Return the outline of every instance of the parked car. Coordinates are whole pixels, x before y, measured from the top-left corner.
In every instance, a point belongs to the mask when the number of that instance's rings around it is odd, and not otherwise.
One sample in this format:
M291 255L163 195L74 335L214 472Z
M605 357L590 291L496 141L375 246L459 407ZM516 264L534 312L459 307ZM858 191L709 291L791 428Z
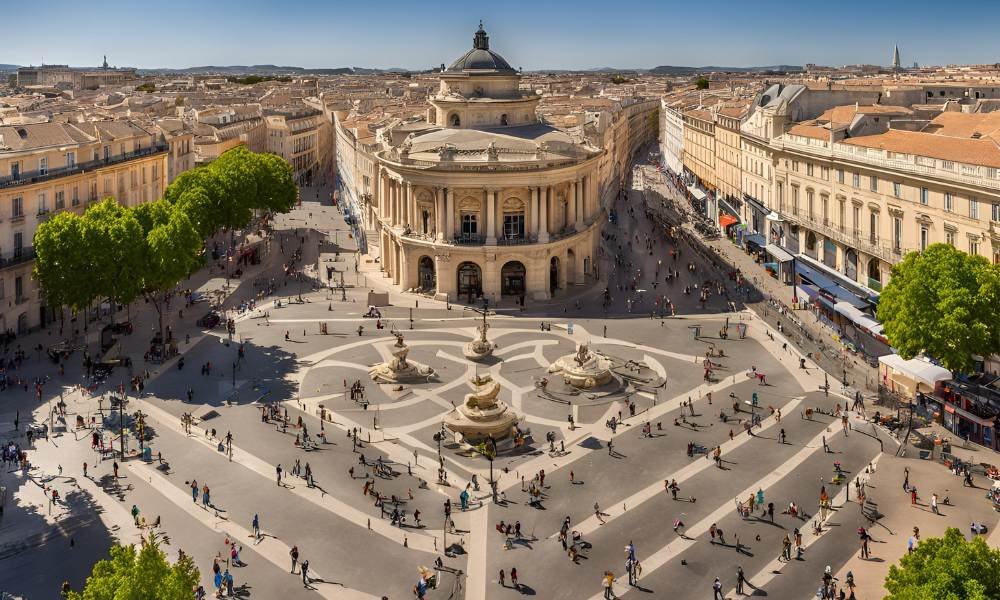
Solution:
M197 321L197 325L207 329L211 329L215 327L221 322L221 317L215 311L211 311L202 317Z

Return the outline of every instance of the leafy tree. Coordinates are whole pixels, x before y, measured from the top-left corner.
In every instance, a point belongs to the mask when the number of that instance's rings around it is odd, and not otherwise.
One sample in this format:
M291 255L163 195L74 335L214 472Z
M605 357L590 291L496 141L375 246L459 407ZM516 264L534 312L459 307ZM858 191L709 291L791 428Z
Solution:
M701 90L710 88L710 81L704 77L700 77L695 81L696 89Z
M910 253L892 269L892 276L881 296L877 313L889 341L902 357L909 359L923 351L951 370L965 373L972 369L972 354L985 355L1000 352L1000 312L996 308L1000 299L1000 267L988 263L985 258L966 254L947 244L933 244L921 253Z
M203 242L201 237L183 208L163 201L139 205L135 209L137 222L141 225L142 235L137 239L136 249L140 258L140 264L138 286L147 300L156 310L158 317L158 326L161 338L165 340L163 320L167 296L173 287L201 266Z
M887 600L988 600L1000 597L1000 549L991 549L979 535L970 541L966 540L958 529L949 528L941 538L929 538L921 542L913 553L903 556L899 566L892 565L885 581L885 587L888 592Z
M99 295L108 297L119 303L129 305L141 292L140 284L142 267L141 256L135 245L136 240L141 238L143 230L133 211L109 198L89 208L83 215L85 240L89 254L98 258L90 267L88 273L97 281Z
M140 85L136 87L137 92L138 91L150 93L155 91L156 87L154 83L148 82Z
M57 214L39 225L34 236L33 244L35 249L34 277L42 285L49 306L68 306L74 310L85 310L99 294L99 280L91 276L91 269L98 261L87 241L87 225L82 217L76 213L65 211Z
M149 538L144 538L139 549L132 545L125 546L115 545L110 549L110 559L101 560L95 564L82 592L71 592L66 596L71 600L142 600L153 598L160 600L191 600L192 589L200 583L200 573L189 556L183 556L174 564L169 563L155 534L150 534Z
M294 179L291 165L279 156L268 153L254 154L254 158L257 167L258 179L256 204L255 208L266 210L276 213L285 213L290 211L296 203L298 192Z

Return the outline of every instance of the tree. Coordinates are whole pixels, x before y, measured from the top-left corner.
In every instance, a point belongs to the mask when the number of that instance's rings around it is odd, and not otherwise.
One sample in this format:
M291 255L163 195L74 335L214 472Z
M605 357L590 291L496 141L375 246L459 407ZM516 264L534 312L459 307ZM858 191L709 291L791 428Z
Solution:
M710 88L710 81L704 77L700 77L695 81L696 89L701 90Z
M101 560L96 563L81 593L71 591L67 596L70 600L142 600L150 598L161 600L191 600L192 590L200 583L200 573L189 556L182 556L174 565L169 563L155 534L151 533L148 538L144 538L138 552L135 545L122 546L116 545L110 549L110 559Z
M86 223L81 215L71 212L61 212L38 225L33 242L36 254L34 265L34 277L42 286L49 306L67 306L74 310L86 310L99 294L100 281L91 276L93 266L99 262L87 242Z
M952 371L967 372L972 369L972 354L987 356L1000 351L1000 312L996 308L1000 299L1000 267L988 263L985 258L966 254L947 244L933 244L921 253L912 252L892 268L891 279L881 295L877 315L891 344L901 356L908 359L924 352Z
M136 219L141 226L142 235L136 240L135 248L139 255L140 263L138 286L144 296L157 312L160 337L165 341L163 317L168 294L174 286L201 266L203 245L202 238L181 206L172 205L164 200L139 205L133 209L136 213Z
M143 230L133 211L117 203L114 199L108 198L86 210L83 216L85 242L90 255L97 258L87 271L96 282L99 296L111 298L118 303L128 305L143 291L140 286L142 263L135 242L141 238Z
M278 155L268 153L254 154L258 176L256 208L270 211L276 213L287 213L293 208L297 200L298 192L294 179L291 165Z
M138 91L149 93L154 92L156 88L155 84L151 82L147 82L140 85L136 87L137 92Z
M921 542L912 553L903 556L899 566L892 565L885 581L885 587L888 592L887 600L988 600L1000 597L1000 550L990 548L980 535L968 542L957 528L949 528L941 538L929 538Z

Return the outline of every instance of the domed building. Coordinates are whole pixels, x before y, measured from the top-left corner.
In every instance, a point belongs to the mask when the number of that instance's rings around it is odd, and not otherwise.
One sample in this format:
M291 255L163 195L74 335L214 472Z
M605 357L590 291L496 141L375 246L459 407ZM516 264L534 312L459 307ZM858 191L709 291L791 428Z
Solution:
M583 283L596 276L595 261L599 229L606 214L599 197L617 194L622 167L607 160L607 150L588 141L582 131L565 130L543 123L535 113L541 97L521 87L521 74L490 46L489 38L481 23L471 49L440 72L438 89L429 98L426 120L399 121L380 129L370 151L371 165L356 170L371 172L371 188L358 191L372 211L369 229L377 232L383 272L401 289L419 291L450 301L471 302L485 295L494 303L503 299L545 299L572 284ZM340 148L346 138L338 129L338 169L361 161ZM605 138L619 137L606 128Z

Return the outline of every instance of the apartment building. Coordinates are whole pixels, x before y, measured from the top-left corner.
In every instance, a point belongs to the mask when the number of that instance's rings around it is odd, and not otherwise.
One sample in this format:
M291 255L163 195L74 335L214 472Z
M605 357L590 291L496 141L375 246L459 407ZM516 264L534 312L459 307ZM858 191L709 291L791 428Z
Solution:
M297 107L265 110L265 117L267 140L267 151L280 155L293 167L293 173L297 183L301 185L312 185L314 178L331 172L333 159L333 135L332 124L324 116L322 111L304 105Z
M37 284L32 278L33 236L38 225L57 211L70 210L81 212L91 203L110 197L129 207L160 198L167 183L169 145L159 133L131 121L100 121L79 123L43 123L0 127L0 332L23 333L46 324L56 312L46 305Z

